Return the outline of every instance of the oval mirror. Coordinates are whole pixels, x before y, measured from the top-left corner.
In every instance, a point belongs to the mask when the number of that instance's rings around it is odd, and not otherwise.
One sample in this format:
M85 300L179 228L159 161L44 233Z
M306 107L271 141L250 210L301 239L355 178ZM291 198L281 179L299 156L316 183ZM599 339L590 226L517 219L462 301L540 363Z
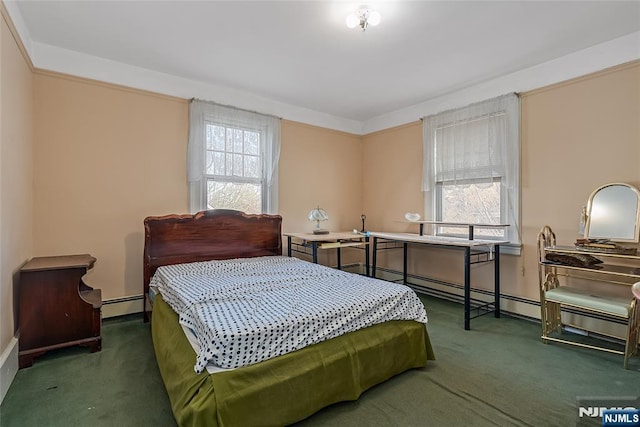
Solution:
M587 219L584 237L591 239L606 239L618 242L633 242L638 243L639 239L640 211L640 192L633 186L622 183L612 183L599 187L589 197L587 208Z

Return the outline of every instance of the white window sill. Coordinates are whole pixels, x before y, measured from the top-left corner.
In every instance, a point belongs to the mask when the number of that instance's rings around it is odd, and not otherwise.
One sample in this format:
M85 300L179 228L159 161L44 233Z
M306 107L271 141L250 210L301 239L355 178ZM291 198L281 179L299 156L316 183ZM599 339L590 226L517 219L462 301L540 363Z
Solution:
M512 255L519 256L521 255L522 245L520 244L516 244L510 243L508 244L501 244L500 247L500 254L502 255L506 254L507 255Z

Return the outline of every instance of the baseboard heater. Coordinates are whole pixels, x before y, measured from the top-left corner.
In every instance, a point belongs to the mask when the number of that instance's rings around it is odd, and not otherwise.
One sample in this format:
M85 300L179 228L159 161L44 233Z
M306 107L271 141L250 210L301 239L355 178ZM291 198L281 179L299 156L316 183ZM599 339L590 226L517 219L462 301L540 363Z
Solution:
M104 300L102 304L102 318L108 318L122 316L131 314L142 313L143 309L143 295L133 295L129 296L109 299Z
M417 292L459 303L463 303L464 299L462 292L465 290L463 285L433 278L414 274L407 274L408 281L407 285ZM626 324L619 319L595 313L585 312L569 307L562 307L562 311L571 314L579 315L599 320L621 324ZM539 301L507 294L501 293L501 299L534 306L539 309L540 305ZM534 321L540 324L540 319L535 317L528 316L518 313L501 309L502 313L518 318ZM384 267L376 267L376 271L381 271L392 275L399 276L397 282L402 282L402 272ZM472 293L493 297L493 292L489 290L472 288ZM427 286L426 283L430 283L460 291L462 293L455 293ZM424 283L415 283L417 280ZM482 300L477 300L481 302L487 302Z
M103 306L104 305L115 304L124 302L128 302L132 301L141 300L143 299L143 295L132 295L134 296L129 296L117 298L107 299L102 301Z

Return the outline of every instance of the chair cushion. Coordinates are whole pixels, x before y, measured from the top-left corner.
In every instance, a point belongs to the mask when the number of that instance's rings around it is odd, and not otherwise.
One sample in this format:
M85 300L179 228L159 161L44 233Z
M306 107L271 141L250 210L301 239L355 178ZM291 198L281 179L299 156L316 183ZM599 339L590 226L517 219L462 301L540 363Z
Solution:
M632 298L598 294L586 290L563 286L549 290L545 294L547 301L570 305L576 307L603 312L611 315L628 318L631 307Z

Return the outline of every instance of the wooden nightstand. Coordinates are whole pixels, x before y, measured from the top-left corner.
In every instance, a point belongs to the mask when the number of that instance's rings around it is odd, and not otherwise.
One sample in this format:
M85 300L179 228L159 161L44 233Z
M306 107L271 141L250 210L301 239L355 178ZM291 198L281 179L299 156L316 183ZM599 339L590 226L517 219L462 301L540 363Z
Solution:
M33 359L50 350L77 345L88 346L92 352L101 350L101 291L87 286L81 279L93 265L97 259L87 254L76 255L33 258L21 268L19 290L19 368L30 367L33 363Z

